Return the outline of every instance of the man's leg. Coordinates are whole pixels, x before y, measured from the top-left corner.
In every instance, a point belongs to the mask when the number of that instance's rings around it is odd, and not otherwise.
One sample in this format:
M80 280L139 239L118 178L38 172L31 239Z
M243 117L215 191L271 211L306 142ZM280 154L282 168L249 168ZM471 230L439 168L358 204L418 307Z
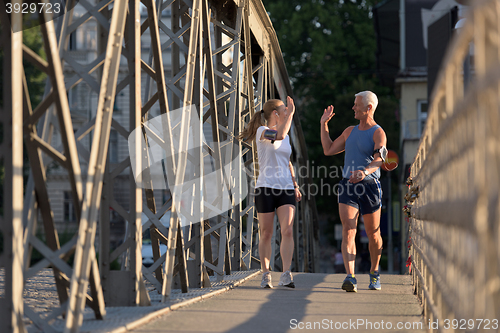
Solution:
M356 208L343 203L339 203L339 213L342 224L342 243L341 247L344 264L347 274L355 274L355 265L356 249L355 240L358 216L359 216L359 210Z
M367 214L363 215L363 217L365 228L369 241L369 249L371 261L371 267L370 272L372 273L379 270L379 264L381 256L383 243L380 232L380 223L381 209L379 209L371 214Z

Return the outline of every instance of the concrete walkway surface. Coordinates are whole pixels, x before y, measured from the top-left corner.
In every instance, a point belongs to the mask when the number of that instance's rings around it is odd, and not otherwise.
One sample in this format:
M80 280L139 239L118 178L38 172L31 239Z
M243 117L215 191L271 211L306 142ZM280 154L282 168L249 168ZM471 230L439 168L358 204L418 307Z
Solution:
M422 316L422 309L417 298L412 292L411 277L407 275L381 275L382 291L368 290L369 278L368 274L356 275L358 286L358 293L347 293L340 288L345 275L341 274L294 273L295 289L277 287L280 273L272 272L272 278L275 289L260 289L261 273L255 276L234 289L213 297L170 312L130 331L136 333L173 333L224 332L228 333L283 332L325 332L329 331L344 332L426 332L426 324Z
M240 284L256 275L260 275L260 270L249 270L247 271L236 271L229 275L224 275L222 280L218 280L214 277L210 277L212 287L206 288L190 288L188 293L182 293L180 289L173 289L169 298L165 303L161 302L162 297L150 282L146 282L152 306L138 306L106 307L105 319L97 320L92 309L87 306L83 312L83 323L79 329L80 333L121 333L126 332L152 320L166 313L207 298L213 297L236 287ZM26 327L27 333L63 333L65 326L65 320L60 314L61 310L52 269L46 269L27 279L24 290L25 314L24 320ZM5 292L3 278L4 270L0 268L0 301ZM48 317L53 319L48 323L42 320ZM26 314L28 309L32 313L29 319Z

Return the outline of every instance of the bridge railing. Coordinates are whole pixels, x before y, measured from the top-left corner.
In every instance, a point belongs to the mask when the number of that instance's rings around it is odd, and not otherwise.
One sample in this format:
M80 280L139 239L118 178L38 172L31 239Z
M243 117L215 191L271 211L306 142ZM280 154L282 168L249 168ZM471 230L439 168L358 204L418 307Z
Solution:
M164 302L170 298L172 287L183 290L211 286L210 275L219 280L231 272L260 267L258 251L259 231L253 199L244 189L251 191L258 171L255 144L235 139L250 118L270 98L285 99L293 94L277 38L261 0L114 0L108 1L76 0L66 2L67 11L55 21L48 12L39 15L45 58L23 45L23 17L20 12L1 13L3 62L2 148L0 154L4 174L0 236L0 272L6 277L0 287L0 332L26 332L25 319L44 332L55 332L53 325L56 318L64 320L65 332L79 332L85 306L91 307L97 319L105 317L107 306L149 305L151 301L143 280L154 286ZM296 249L292 270L313 272L318 264L318 230L314 197L306 197L298 204L295 225ZM41 314L23 299L23 282L46 268L53 270L59 304ZM32 105L25 75L25 62L48 77L44 96L38 105ZM307 152L299 120L296 116L290 132L294 168L306 167ZM148 234L151 239L154 264L146 267L141 260L142 238ZM67 219L75 217L76 235L63 244L61 236L69 225L57 220L63 210ZM125 231L122 241L111 247L112 224L123 221ZM279 236L273 240L273 269L280 269ZM30 259L34 249L43 257L32 266ZM23 189L23 167L31 171ZM299 185L308 185L311 179L298 177ZM83 44L90 48L85 57L79 49ZM66 193L54 198L54 188ZM217 182L206 183L210 172ZM23 159L23 142L29 161ZM14 5L19 9L22 2L15 0ZM118 260L121 269L112 266ZM204 214L210 210L218 214Z
M487 331L500 316L500 130L500 1L473 1L464 25L454 37L446 54L432 98L426 126L412 167L407 197L408 203L411 271L417 295L422 299L425 317L433 323L439 320L439 329L436 324L429 328L441 331L448 327L452 331L465 328L474 331ZM464 61L471 61L471 82L464 82Z

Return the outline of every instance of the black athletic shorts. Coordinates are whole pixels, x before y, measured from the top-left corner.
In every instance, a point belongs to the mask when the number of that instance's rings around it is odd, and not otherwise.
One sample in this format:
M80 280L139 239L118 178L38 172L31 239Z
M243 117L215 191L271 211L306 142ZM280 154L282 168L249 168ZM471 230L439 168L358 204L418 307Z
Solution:
M288 190L278 189L263 187L259 187L255 189L255 202L256 208L258 213L265 213L274 212L276 208L287 204L295 206L296 201L295 196L295 190Z

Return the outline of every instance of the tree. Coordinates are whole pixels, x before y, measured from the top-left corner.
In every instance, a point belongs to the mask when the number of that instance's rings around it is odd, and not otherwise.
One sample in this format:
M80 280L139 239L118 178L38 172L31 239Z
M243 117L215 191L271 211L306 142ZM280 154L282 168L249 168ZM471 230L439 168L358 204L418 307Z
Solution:
M308 149L310 173L319 192L316 198L319 212L338 217L336 200L332 187L343 177L333 170L343 165L343 154L332 157L324 157L319 134L319 120L326 106L334 104L336 114L329 125L332 139L338 137L346 127L357 124L352 109L355 93L365 90L370 90L376 93L379 98L379 105L375 114L375 119L387 132L389 149L397 150L399 145L399 124L396 116L398 103L391 89L380 85L376 76L376 65L375 61L376 41L371 11L376 0L340 0L336 1L316 0L263 0L278 37L297 103L297 113L300 117Z

